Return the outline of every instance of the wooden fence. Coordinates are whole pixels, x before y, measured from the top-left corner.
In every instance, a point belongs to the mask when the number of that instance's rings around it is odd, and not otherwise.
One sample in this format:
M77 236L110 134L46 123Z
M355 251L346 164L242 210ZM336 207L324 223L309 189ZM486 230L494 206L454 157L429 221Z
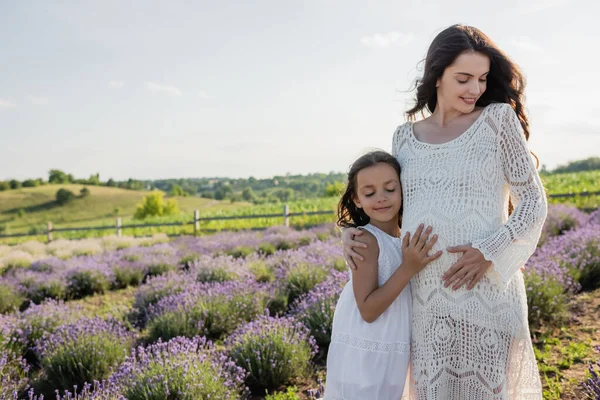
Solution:
M201 222L205 221L226 220L252 219L263 218L283 218L283 226L289 226L290 218L301 216L324 215L336 213L332 210L318 211L308 211L289 213L289 205L283 205L283 213L271 214L245 215L212 217L200 217L199 209L194 210L193 219L187 222L160 223L148 224L139 224L123 225L121 217L116 217L116 226L77 227L72 227L54 228L52 222L47 222L47 228L45 234L49 243L53 240L53 233L62 232L85 231L111 230L115 230L118 237L122 237L122 230L129 228L141 228L194 225L194 235L197 235L200 231ZM0 238L11 238L33 236L39 236L40 233L33 234L31 233L18 233L14 234L0 235Z
M129 228L141 228L194 225L194 236L200 232L200 225L202 221L227 220L267 218L282 218L284 226L289 226L290 218L298 216L325 215L336 213L332 210L303 212L289 213L289 205L283 205L283 213L277 214L246 215L213 217L200 217L199 209L194 210L193 216L193 220L186 222L122 225L121 217L116 218L116 226L78 227L74 227L54 228L52 222L48 222L45 234L49 243L53 240L53 233L60 232L85 231L110 230L115 230L118 237L122 237L122 230ZM550 198L562 198L583 197L600 195L600 191L594 192L571 193L561 194L551 194L547 196ZM19 233L15 234L0 235L0 239L33 236L39 236L41 233ZM590 212L595 209L583 209L583 211Z

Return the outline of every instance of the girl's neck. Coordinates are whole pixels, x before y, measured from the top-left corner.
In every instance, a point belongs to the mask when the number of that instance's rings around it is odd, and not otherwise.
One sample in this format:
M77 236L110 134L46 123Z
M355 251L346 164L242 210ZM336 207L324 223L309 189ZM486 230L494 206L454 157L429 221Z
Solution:
M398 219L397 217L387 221L379 221L372 219L370 220L370 224L374 226L391 236L395 237L399 237L400 233L400 228L398 225Z

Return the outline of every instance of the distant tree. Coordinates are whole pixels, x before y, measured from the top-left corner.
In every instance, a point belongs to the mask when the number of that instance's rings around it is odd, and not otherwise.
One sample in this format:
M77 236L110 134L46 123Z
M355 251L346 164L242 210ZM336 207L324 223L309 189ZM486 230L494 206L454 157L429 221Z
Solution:
M94 185L96 186L100 185L101 182L100 181L99 173L97 173L89 176L91 177L88 179L86 183L90 185Z
M71 201L75 198L75 195L70 191L66 189L62 188L56 192L56 202L60 205L64 205Z
M216 190L214 194L214 198L217 200L221 200L225 199L225 195L226 195L222 188L220 188Z
M171 199L165 202L164 197L164 192L158 190L154 190L144 197L141 204L137 206L134 218L139 219L143 219L150 216L164 216L179 213L179 209L175 200Z
M62 171L54 169L49 171L49 177L48 182L50 183L57 184L61 184L70 183L69 176Z
M277 198L282 202L290 201L293 197L294 191L291 189L278 189L273 192L273 196Z
M0 181L0 191L10 190L10 186L9 182L4 181Z
M107 181L106 186L111 187L116 187L117 185L115 181L111 178Z
M81 198L82 197L86 197L90 195L90 191L87 187L83 187L80 191Z
M35 180L29 179L24 181L23 180L22 186L25 187L36 187L40 185L40 184L39 180Z
M125 186L127 189L134 190L143 190L145 187L143 182L130 178L129 178Z
M22 185L21 182L13 179L9 182L11 190L12 189L16 189L21 188Z
M243 200L250 202L255 200L256 198L256 196L252 188L248 187L243 190L241 196Z
M341 195L345 189L345 185L341 182L328 183L325 189L325 195L328 197L336 197Z
M600 170L600 157L591 157L586 159L570 162L566 165L557 167L553 172L554 173L579 172L581 171L596 170Z
M188 194L187 192L183 190L181 186L177 184L176 184L172 186L170 193L171 196L188 196Z

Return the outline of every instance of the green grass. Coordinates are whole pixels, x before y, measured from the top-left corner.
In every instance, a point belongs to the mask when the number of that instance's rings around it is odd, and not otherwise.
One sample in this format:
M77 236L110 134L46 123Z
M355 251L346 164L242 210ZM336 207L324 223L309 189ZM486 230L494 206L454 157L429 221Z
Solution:
M595 192L600 191L600 171L585 171L585 172L544 175L541 178L548 193L555 194L577 193L588 192ZM573 198L551 198L549 202L553 204L562 203L570 204L583 209L597 208L600 207L600 196L596 195L592 196L577 196Z
M181 211L180 215L158 218L150 218L143 221L134 220L133 216L136 206L147 192L96 186L87 186L91 193L86 197L74 199L71 203L61 207L55 204L55 193L60 188L65 188L78 195L83 185L75 184L51 185L0 192L0 234L31 233L39 233L39 236L19 238L0 239L0 243L13 243L31 240L45 240L45 233L48 220L53 223L54 228L77 227L116 226L116 217L121 216L123 225L150 223L181 223L193 221L193 209L199 209L201 218L212 217L265 214L283 214L283 204L254 205L244 202L234 203L194 197L173 197L177 202ZM545 175L541 176L548 194L591 192L600 190L600 171L587 171L585 172ZM271 218L201 221L200 228L203 233L224 230L260 229L284 223L282 217ZM318 198L289 202L290 212L336 210L338 197ZM123 228L123 234L130 236L147 236L156 233L165 233L170 235L193 234L193 225L182 226L145 228ZM330 215L291 217L290 224L295 227L301 228L335 221L335 214ZM565 203L574 205L580 208L600 208L600 196L585 197L550 199L550 203ZM116 233L116 228L99 231L77 231L54 233L53 238L77 239L91 237L99 237Z

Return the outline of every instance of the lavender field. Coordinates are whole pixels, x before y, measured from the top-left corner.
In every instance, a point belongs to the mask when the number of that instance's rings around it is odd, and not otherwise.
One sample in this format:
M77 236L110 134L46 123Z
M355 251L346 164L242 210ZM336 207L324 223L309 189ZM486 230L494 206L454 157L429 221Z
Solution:
M336 300L348 279L338 232L330 224L301 232L277 226L262 232L222 233L208 237L155 238L142 240L118 239L90 239L83 243L63 241L62 245L30 243L0 249L0 399L267 399L271 400L318 399L322 393L326 357ZM531 330L547 399L600 399L599 337L600 301L600 210L590 214L562 205L551 206L539 247L525 268Z

